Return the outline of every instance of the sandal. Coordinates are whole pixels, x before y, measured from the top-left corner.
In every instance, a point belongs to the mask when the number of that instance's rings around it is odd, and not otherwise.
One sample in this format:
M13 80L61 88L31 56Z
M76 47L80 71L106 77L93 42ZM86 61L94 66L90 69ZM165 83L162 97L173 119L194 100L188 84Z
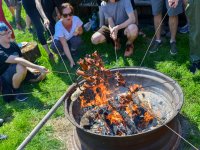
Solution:
M126 57L130 57L133 53L134 45L132 44L126 44L126 47L124 55Z

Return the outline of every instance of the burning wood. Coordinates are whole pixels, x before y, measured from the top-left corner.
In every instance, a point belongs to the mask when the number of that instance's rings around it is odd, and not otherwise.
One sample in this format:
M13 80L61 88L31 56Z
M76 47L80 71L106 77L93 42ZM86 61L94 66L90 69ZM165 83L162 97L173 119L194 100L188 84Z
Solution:
M129 86L127 92L123 94L119 94L119 86L126 87L126 82L123 76L118 72L112 74L109 70L104 67L104 64L100 56L95 52L91 55L87 55L84 59L80 59L78 63L81 67L81 69L77 70L77 74L83 77L85 81L82 86L84 90L81 93L79 97L83 116L82 115L80 123L82 127L95 133L105 135L116 135L121 136L130 135L145 131L148 127L153 126L152 123L153 121L156 126L157 121L150 112L146 110L143 106L138 100L138 91L141 91L142 87L143 86L135 84Z

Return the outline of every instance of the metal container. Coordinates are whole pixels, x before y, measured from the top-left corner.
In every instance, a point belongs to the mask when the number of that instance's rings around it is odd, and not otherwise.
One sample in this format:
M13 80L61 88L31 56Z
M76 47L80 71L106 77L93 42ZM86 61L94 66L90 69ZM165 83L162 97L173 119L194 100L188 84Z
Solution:
M119 68L111 69L111 72L115 73L115 72L119 71L123 76L127 82L127 84L139 84L143 86L146 92L145 94L148 96L148 101L151 103L152 109L155 114L159 112L161 118L163 123L151 130L145 131L141 133L128 136L110 136L100 135L96 134L84 129L79 125L81 113L80 102L79 100L73 101L69 99L65 99L65 114L66 116L76 128L74 135L74 143L77 150L124 150L122 149L131 150L166 150L177 149L180 141L179 137L173 132L166 127L166 125L171 128L179 134L181 134L181 129L180 124L177 118L177 114L178 114L182 106L183 102L183 93L178 83L169 77L157 71L151 69L135 67L127 67L125 68ZM81 84L85 81L80 81L79 84ZM71 92L77 88L75 87L73 88ZM111 78L111 83L113 82ZM123 93L123 88L121 90Z

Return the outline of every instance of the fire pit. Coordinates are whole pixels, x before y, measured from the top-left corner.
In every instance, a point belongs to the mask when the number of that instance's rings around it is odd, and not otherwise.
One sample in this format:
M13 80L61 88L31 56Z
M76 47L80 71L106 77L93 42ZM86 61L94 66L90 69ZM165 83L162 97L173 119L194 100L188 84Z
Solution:
M138 91L137 95L142 103L146 104L147 108L151 110L151 114L153 114L154 120L152 118L151 124L148 124L148 128L135 132L135 129L138 131L138 129L134 128L134 132L130 134L126 131L122 133L114 135L110 133L100 134L89 128L84 127L83 122L83 118L86 111L83 113L80 99L73 101L70 98L65 100L65 113L67 117L76 128L76 130L74 130L72 139L74 147L73 149L80 150L118 150L125 149L130 150L134 149L141 150L169 149L177 149L180 141L179 137L165 126L166 125L168 126L178 133L181 134L180 124L177 118L177 115L180 110L183 103L183 95L182 91L180 87L174 80L163 74L154 70L145 68L129 67L131 68L125 67L127 68L117 68L109 70L114 74L119 73L124 77L127 85L142 85L144 90ZM128 90L124 85L119 88L120 93L117 95L122 95ZM110 85L114 83L114 79L111 78L109 81ZM79 85L83 85L85 81L83 80L79 82ZM73 93L77 87L74 86L71 92ZM131 123L127 123L129 124L129 130L131 127Z

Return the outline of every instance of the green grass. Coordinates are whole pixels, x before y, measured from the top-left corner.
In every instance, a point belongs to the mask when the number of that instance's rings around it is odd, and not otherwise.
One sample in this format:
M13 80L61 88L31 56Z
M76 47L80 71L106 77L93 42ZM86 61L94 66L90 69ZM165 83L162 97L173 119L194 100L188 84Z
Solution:
M2 150L6 149L11 150L16 149L19 145L26 137L43 117L62 95L71 83L70 79L67 75L63 74L50 73L45 81L37 84L30 84L26 83L23 87L24 87L25 92L35 92L29 96L29 101L22 103L15 101L8 104L3 102L0 98L0 118L4 118L6 122L0 129L0 133L3 133L9 136L8 140L0 141L0 149ZM184 104L180 113L192 124L192 129L189 133L188 140L196 146L199 147L200 143L200 92L200 71L193 75L188 71L189 61L189 56L188 35L179 35L178 33L177 41L179 52L177 56L170 56L169 49L168 38L160 51L154 54L147 54L146 58L142 66L152 68L164 73L174 79L177 79L183 90L185 98ZM97 50L103 58L107 68L117 67L115 60L114 48L108 44L103 44L95 46L90 43L90 39L92 32L88 33L84 33L83 37L85 43L79 51L80 57L84 57L86 53L87 55ZM42 129L27 146L26 149L31 150L41 149L44 150L59 149L64 145L61 142L53 137L54 129L49 125L45 125ZM146 30L147 38L139 37L135 43L135 54L130 58L123 58L123 50L118 52L119 63L118 66L139 66L147 48L153 33ZM36 38L26 31L24 32L16 30L14 23L13 23L11 15L4 3L3 7L6 17L12 24L14 28L17 42L37 40ZM46 67L50 70L61 71L66 71L61 61L59 60L54 64L49 63L47 56L43 48L39 45L42 54L41 58L39 58L37 63ZM62 105L55 113L51 119L59 116L64 117L64 109ZM69 70L71 73L75 73L75 69L70 69L68 61L65 60ZM25 13L23 9L22 14L23 18L25 18ZM72 78L74 79L77 77L72 74ZM189 78L187 79L179 80L182 78ZM22 26L25 26L24 21ZM77 62L78 58L75 59Z

